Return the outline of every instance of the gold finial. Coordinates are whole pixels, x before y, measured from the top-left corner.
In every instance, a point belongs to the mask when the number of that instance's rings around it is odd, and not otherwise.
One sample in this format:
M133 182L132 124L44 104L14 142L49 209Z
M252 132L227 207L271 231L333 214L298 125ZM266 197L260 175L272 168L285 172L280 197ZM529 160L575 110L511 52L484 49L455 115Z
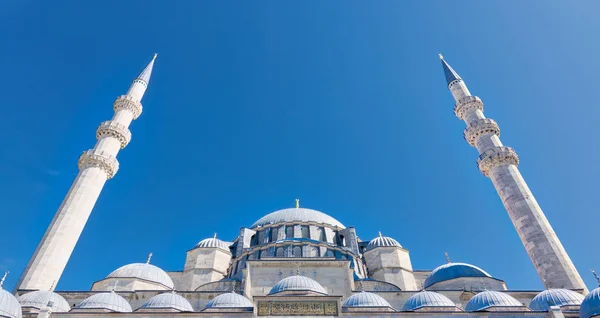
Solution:
M597 281L600 287L600 278L593 269L590 269L590 270L594 276Z
M295 200L296 202L296 207L298 210L299 206L299 201L301 200L297 199Z
M118 282L120 281L116 280L111 291L113 293L114 293L118 285Z
M443 55L440 53L438 53L440 59L443 60Z
M146 263L147 264L149 264L151 259L153 255L153 253L149 253Z
M382 235L381 231L378 231L379 237L382 237Z
M0 280L0 289L1 289L4 282L6 278L9 273L9 271L6 271L3 276Z
M451 263L451 260L450 260L448 252L445 252L445 255L447 263Z
M296 263L296 267L297 267L296 271L296 275L300 275L300 267L299 263Z
M217 235L217 234L215 231L213 238L214 239L216 239Z
M157 57L157 53L155 53L153 59L156 59Z

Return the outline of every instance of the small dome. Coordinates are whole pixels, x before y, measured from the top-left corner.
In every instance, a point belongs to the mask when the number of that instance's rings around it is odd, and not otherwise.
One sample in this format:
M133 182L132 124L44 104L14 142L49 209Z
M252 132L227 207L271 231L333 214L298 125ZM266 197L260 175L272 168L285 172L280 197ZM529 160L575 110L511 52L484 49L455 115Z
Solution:
M485 277L492 278L492 276L480 268L476 267L476 266L464 263L448 263L434 269L431 273L426 279L424 283L424 288L427 288L436 283L462 277Z
M315 210L303 208L290 208L273 212L261 218L252 225L251 228L272 224L290 222L296 221L301 222L311 222L330 225L336 227L345 228L345 226L332 217L324 213Z
M422 291L415 294L408 298L402 309L404 311L414 311L424 307L455 307L456 305L447 297L441 294L435 292L427 291Z
M3 289L0 283L0 317L18 318L22 318L22 310L18 300L9 292Z
M52 302L52 307L51 305L52 312L67 312L71 310L69 303L60 295L56 293L50 291L46 291L38 290L21 295L18 299L20 304L23 308L30 307L37 309L41 309L47 306L50 301Z
M523 307L525 306L516 299L510 295L501 292L495 291L484 291L477 294L469 300L465 308L466 311L471 312L486 310L491 307Z
M375 238L369 242L366 248L367 251L371 250L378 247L403 247L394 239L389 237L381 236L381 233L380 236Z
M190 312L194 311L190 303L183 297L173 292L167 292L152 297L141 306L140 309L174 309L180 311Z
M558 306L560 307L570 305L578 306L583 302L584 296L576 292L570 290L564 289L548 289L540 293L533 298L529 306L532 310L537 311L548 311L549 307L554 306Z
M312 279L304 276L296 275L294 276L286 277L273 286L268 295L273 295L279 293L287 291L304 291L313 292L325 295L327 295L326 291L319 283Z
M584 299L580 306L580 318L589 318L600 314L600 286L590 292Z
M130 305L124 298L113 292L104 292L102 293L95 294L89 297L84 300L78 305L74 308L81 309L88 309L107 310L115 312L132 312L132 309Z
M117 269L108 275L107 278L136 278L160 284L164 286L169 289L173 289L174 287L173 281L167 273L161 269L153 265L146 263L133 263L121 267Z
M208 238L201 241L194 247L199 248L219 248L228 252L231 252L227 243L215 237L213 238Z
M351 296L343 303L342 307L392 307L385 299L378 295L370 292L363 292L358 293Z
M247 298L242 295L238 294L234 292L226 293L217 296L207 303L206 308L241 308L254 307L253 303Z

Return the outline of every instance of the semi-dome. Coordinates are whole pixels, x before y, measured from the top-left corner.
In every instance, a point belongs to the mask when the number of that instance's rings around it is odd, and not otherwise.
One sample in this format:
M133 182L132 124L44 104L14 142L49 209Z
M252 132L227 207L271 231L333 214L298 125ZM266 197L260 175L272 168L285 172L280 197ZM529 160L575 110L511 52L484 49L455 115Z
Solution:
M584 299L581 303L579 313L580 311L580 318L589 318L595 316L600 315L600 286L590 292Z
M114 292L103 292L91 296L82 301L80 304L75 307L76 309L91 310L106 310L114 312L132 312L132 309L129 303L122 297L118 295Z
M584 296L576 292L566 289L548 289L540 293L533 298L529 306L532 310L537 311L548 311L549 307L553 306L557 306L561 307L570 305L574 306L578 306L583 302Z
M495 291L484 291L477 294L471 298L465 307L465 311L472 312L487 310L493 307L523 307L525 306L516 299L510 295L501 292Z
M173 289L174 287L173 281L167 273L161 269L151 264L145 263L133 263L121 267L117 269L108 275L107 278L135 278L144 280L160 284L164 286L169 289Z
M208 238L201 241L194 247L199 248L218 248L228 252L230 252L229 247L227 243L215 237L211 238Z
M332 217L324 213L315 210L303 208L290 208L273 212L261 218L252 225L251 228L272 224L290 222L311 222L330 225L336 227L345 228L345 226Z
M71 310L69 303L60 295L56 293L50 291L46 291L38 290L21 295L18 300L22 308L28 308L26 307L34 308L39 310L47 306L51 301L53 305L49 308L51 308L52 312L67 312Z
M396 240L390 237L386 237L381 235L381 232L380 235L369 242L366 248L367 251L371 250L378 247L402 247Z
M242 295L238 294L234 292L228 292L230 293L225 293L217 296L207 303L206 308L243 308L254 307L253 303L247 298Z
M374 293L361 291L363 292L355 294L351 296L343 303L342 307L391 307L391 305L382 297Z
M0 282L0 317L17 318L22 318L22 310L18 300L9 292L3 289Z
M179 311L190 312L194 311L191 304L183 297L173 292L167 292L152 297L141 306L140 309L174 309Z
M462 263L453 263L451 262L438 267L432 271L430 275L426 279L424 283L424 288L427 288L436 283L453 279L463 277L485 277L492 278L492 276L480 268L476 266L470 264Z
M298 275L286 277L273 286L269 293L269 295L277 294L282 292L291 291L297 292L301 291L312 292L324 295L328 295L326 291L319 283L312 279L304 276Z
M404 311L414 311L426 307L456 307L456 305L447 297L441 294L435 292L427 291L422 291L415 294L408 298L404 305L402 309Z

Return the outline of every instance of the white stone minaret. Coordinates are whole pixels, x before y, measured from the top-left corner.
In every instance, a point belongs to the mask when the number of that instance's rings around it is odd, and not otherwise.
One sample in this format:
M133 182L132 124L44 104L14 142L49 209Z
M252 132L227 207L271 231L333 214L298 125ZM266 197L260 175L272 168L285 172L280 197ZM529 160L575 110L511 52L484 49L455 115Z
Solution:
M471 95L465 83L440 55L448 87L456 102L454 110L457 117L465 122L467 126L464 132L464 137L468 143L477 149L480 155L477 161L479 169L483 174L491 179L507 211L530 258L546 288L557 288L578 289L587 294L586 287L575 267L551 226L527 185L518 168L519 159L516 153L512 148L504 146L499 138L500 132L499 126L494 120L486 118L483 113L483 104L480 98Z
M78 161L79 173L55 215L50 225L29 262L17 285L17 290L52 290L60 278L105 183L109 179L114 177L119 167L116 157L120 149L124 148L131 139L131 133L128 128L131 122L139 117L142 111L142 106L140 102L147 88L156 56L133 82L126 95L119 96L114 103L114 115L112 120L101 123L96 133L97 142L93 149L83 152Z

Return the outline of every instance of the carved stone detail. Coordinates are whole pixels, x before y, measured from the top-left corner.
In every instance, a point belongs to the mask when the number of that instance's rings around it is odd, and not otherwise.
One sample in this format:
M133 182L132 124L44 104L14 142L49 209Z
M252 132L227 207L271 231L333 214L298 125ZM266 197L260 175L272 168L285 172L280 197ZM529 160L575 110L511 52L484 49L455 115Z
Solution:
M119 163L115 157L109 153L105 151L95 149L91 149L84 152L79 158L78 162L78 166L80 170L91 167L98 167L105 171L107 175L107 179L112 179L117 172L119 167Z
M141 114L142 112L142 107L141 103L135 100L131 97L127 95L122 95L118 97L114 103L114 110L115 112L120 109L125 109L129 110L134 114L133 118L134 120L138 118Z
M486 118L482 118L484 119L479 119L473 122L468 125L464 132L464 138L471 146L475 147L477 141L480 136L486 134L491 133L500 136L500 129L497 123L492 119Z
M478 109L483 112L483 103L479 97L475 96L466 96L458 101L455 105L454 110L455 114L460 120L464 120L464 116L471 110Z
M479 156L477 163L480 170L484 175L489 177L489 173L496 167L502 165L519 165L519 159L517 154L512 147L495 147L487 150Z
M127 127L123 125L116 122L110 121L106 121L101 123L97 130L96 134L96 138L99 139L105 136L110 136L115 138L119 140L121 144L121 149L126 147L129 142L130 142L131 138L131 133Z

